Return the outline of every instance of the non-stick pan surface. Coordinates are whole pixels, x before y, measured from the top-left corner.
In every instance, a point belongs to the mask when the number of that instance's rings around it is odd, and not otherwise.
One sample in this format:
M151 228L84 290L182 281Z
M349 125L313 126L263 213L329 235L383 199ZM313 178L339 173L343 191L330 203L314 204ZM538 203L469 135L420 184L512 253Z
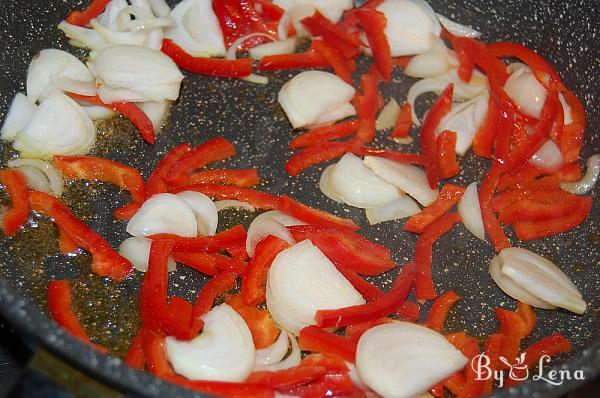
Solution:
M186 75L179 100L155 146L145 145L130 124L121 118L100 124L101 135L94 154L126 163L138 168L146 177L166 151L181 142L198 143L218 135L224 135L236 144L239 155L224 166L234 168L257 167L264 182L261 189L277 194L288 193L308 204L358 220L364 228L364 234L391 248L399 264L412 260L415 237L402 231L402 222L391 222L369 228L362 211L332 203L317 190L317 182L322 168L314 168L296 178L291 178L283 172L284 161L291 155L287 145L293 133L276 101L278 88L294 74L285 72L271 75L271 83L265 86L239 81ZM126 367L117 359L101 355L71 338L44 315L46 283L51 279L66 278L74 281L77 311L84 324L103 343L120 353L124 352L139 323L137 316L137 292L141 278L137 274L118 285L90 274L87 256L64 257L57 254L56 230L46 218L35 217L25 230L12 239L0 238L0 301L0 310L15 327L63 358L111 385L136 394L158 397L186 397L191 393ZM600 91L599 3L595 1L510 0L501 2L490 0L432 0L431 5L438 12L479 29L487 41L510 40L521 42L541 52L557 67L567 84L585 102L589 121L583 158L600 151L600 110L597 96ZM512 241L556 261L582 291L590 306L582 317L562 311L538 311L539 320L535 331L526 344L559 330L573 342L573 352L554 362L560 369L583 370L587 380L600 372L600 261L598 216L600 207L596 202L592 213L582 226L557 238L529 244ZM515 303L499 290L490 278L487 270L493 251L490 244L483 244L460 226L440 240L434 251L433 275L440 291L456 290L462 298L449 322L449 330L465 330L476 336L484 336L496 329L493 308L502 305L510 307ZM14 94L23 91L27 67L32 56L43 48L55 47L83 55L69 45L55 26L73 8L83 6L79 1L0 1L0 25L3 41L0 57L1 82L0 112L5 113ZM75 183L70 186L65 197L75 213L116 246L127 237L124 223L114 220L112 210L128 201L127 195L108 185ZM572 379L557 387L542 381L529 381L507 392L498 392L495 396L551 397L559 395L581 383ZM181 266L171 278L171 293L192 299L205 280L196 273ZM480 179L488 166L486 162L468 155L457 182L465 184ZM386 95L403 101L412 80L398 75ZM230 213L220 227L248 221L248 217ZM16 154L2 142L0 149L1 164ZM383 288L387 288L394 275L393 271L375 281ZM597 202L599 191L597 186L593 194ZM392 145L385 138L380 145Z

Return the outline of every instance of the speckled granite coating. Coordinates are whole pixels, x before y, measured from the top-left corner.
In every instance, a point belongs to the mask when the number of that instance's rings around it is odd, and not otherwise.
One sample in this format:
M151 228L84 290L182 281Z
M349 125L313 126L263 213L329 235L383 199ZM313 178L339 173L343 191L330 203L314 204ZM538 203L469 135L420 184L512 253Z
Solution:
M276 194L289 193L308 204L353 218L365 227L365 235L390 247L399 263L412 260L415 237L402 231L403 222L393 222L369 228L362 211L338 205L324 197L316 188L322 167L312 169L295 179L284 175L283 164L291 153L286 146L293 133L276 102L276 92L293 73L270 74L271 82L268 86L253 85L246 82L186 75L181 96L163 133L152 148L139 139L129 123L120 119L102 123L100 141L95 153L138 167L146 177L159 159L176 144L186 141L196 144L221 133L235 143L239 155L224 166L236 168L257 166L264 181L262 189ZM55 278L73 278L79 314L85 326L96 330L96 339L122 353L137 324L135 297L140 278L136 275L118 286L89 274L86 258L67 258L56 255L56 244L46 242L56 232L42 217L31 220L27 233L12 239L0 238L0 287L0 310L15 326L70 362L114 386L139 394L156 397L185 397L193 394L123 366L119 359L104 356L78 343L60 329L43 314L46 281ZM486 41L515 40L538 50L556 66L566 82L585 102L589 117L584 158L600 151L600 110L597 96L600 92L600 19L600 5L597 1L511 0L500 2L489 0L431 0L435 11L482 31ZM588 380L600 372L600 251L599 204L595 203L593 211L584 225L557 238L531 244L518 243L556 261L574 281L589 302L588 311L581 317L562 311L538 311L538 326L526 344L556 331L564 333L574 344L574 352L556 362L560 369L583 369ZM483 244L459 226L441 239L434 252L433 275L440 291L455 289L462 298L449 322L449 330L465 330L476 336L483 336L497 328L492 309L499 305L513 306L513 301L502 293L488 276L487 267L493 252L489 244ZM65 1L1 1L0 28L4 41L0 56L0 69L3 75L0 85L0 119L4 115L14 94L23 91L28 61L39 50L49 47L63 48L76 54L83 54L70 47L55 26L76 3ZM100 184L73 184L68 191L73 211L115 245L127 237L124 224L112 218L111 211L129 198L112 187ZM556 397L575 386L575 382L566 382L558 388L543 382L528 382L510 390L496 393L497 397ZM181 267L171 279L171 292L192 299L204 280L194 271ZM464 171L455 181L464 184L480 179L487 167L486 161L469 156L461 162ZM386 94L402 101L412 80L397 74ZM382 288L387 288L394 275L394 271L375 279ZM0 156L3 161L12 156L11 149L0 143ZM387 139L381 139L381 145L391 146ZM596 200L600 190L597 186L593 194ZM420 113L426 108L425 102L421 101Z

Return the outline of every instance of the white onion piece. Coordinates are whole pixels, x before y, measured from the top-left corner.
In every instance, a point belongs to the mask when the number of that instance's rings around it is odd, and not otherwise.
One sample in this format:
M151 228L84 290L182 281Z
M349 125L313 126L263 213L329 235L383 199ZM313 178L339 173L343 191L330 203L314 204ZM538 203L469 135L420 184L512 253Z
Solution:
M249 203L236 200L222 200L214 202L218 212L225 209L232 208L240 209L252 212L256 211L256 208Z
M236 54L240 46L246 41L252 38L259 37L263 37L268 39L272 42L275 42L277 40L273 36L265 33L259 32L254 32L238 38L232 44L226 51L225 59L234 60L236 59Z
M356 110L350 103L354 96L356 90L336 75L328 72L320 71L306 71L300 73L283 85L278 95L278 100L294 129L315 125L330 123L356 114Z
M504 89L521 111L532 117L539 118L546 99L547 94L545 88L537 79L529 67L523 64L518 63L509 65L508 70L511 74L505 84Z
M378 116L376 120L376 130L379 131L388 129L394 127L401 110L400 106L394 98L390 98L390 99L381 111Z
M110 44L100 36L95 30L71 24L65 21L61 21L58 26L58 29L62 31L69 38L84 46L84 47L94 51L98 51Z
M130 4L125 0L111 0L107 5L104 10L96 19L100 24L109 29L117 31L118 30L117 19L120 12L126 8Z
M128 30L134 32L147 30L157 28L162 28L171 26L174 24L174 20L168 17L162 18L158 18L152 14L152 10L139 6L131 5L121 10L117 17L117 25L120 31L126 31Z
M325 169L321 175L319 183L319 187L322 193L329 198L334 201L339 203L343 202L338 196L331 188L331 184L330 179L331 179L331 175L336 165L332 164L325 168Z
M451 20L444 16L440 14L436 14L442 26L449 32L454 36L459 37L477 38L481 36L482 33L472 28Z
M161 102L146 102L138 103L137 106L146 114L153 124L154 130L156 134L160 133L163 124L169 112L171 106L173 102L166 100Z
M370 208L366 209L366 216L370 225L375 225L383 222L401 219L409 217L420 212L421 210L417 203L408 195L403 195L398 199L380 207Z
M115 31L108 28L103 25L96 20L92 20L90 23L91 27L106 41L110 44L117 45L133 45L143 47L145 47L156 50L160 50L164 36L161 28L154 28L141 31Z
M183 0L174 7L169 16L175 21L174 26L165 30L165 38L170 39L192 56L198 57L225 56L226 50L223 35L217 18L213 9L211 0Z
M13 99L4 120L4 122L0 131L0 138L3 140L10 141L14 140L15 135L22 130L32 117L37 107L27 96L21 93L17 93Z
M358 372L358 370L354 364L350 362L346 361L346 365L348 368L348 375L355 386L364 391L370 390L368 386L364 383Z
M512 279L517 285L543 300L553 305L564 308L575 313L580 314L584 313L587 305L583 299L581 293L573 283L555 264L544 258L526 249L511 247L501 251L498 257L501 262L501 272L506 276Z
M58 154L67 155L81 155L87 153L94 144L96 136L96 129L91 119L76 102L64 94L57 92L53 92L43 99L27 124L22 131L16 134L13 147L21 152L23 157L47 157Z
M501 270L502 260L497 256L494 257L490 263L489 271L493 280L504 293L517 300L535 307L545 309L555 309L557 306L552 305L527 291L518 285L509 277L503 274Z
M282 223L270 218L260 218L256 217L252 222L249 227L247 232L246 247L247 254L252 258L255 254L256 245L265 238L270 235L275 236L285 241L291 245L295 244L295 241L288 229Z
M93 84L94 78L84 63L71 54L61 50L55 49L44 49L35 55L29 66L27 76L27 96L32 102L36 102L53 91L64 91L63 87L56 84L56 80L62 78L69 78L75 81L84 82ZM88 92L73 91L73 87L70 90L79 94L89 95Z
M335 195L345 203L352 206L360 208L366 208L379 207L394 201L400 198L400 194L396 187L378 176L365 166L360 158L351 153L346 153L338 162L329 177L329 185Z
M276 323L284 329L293 333L298 333L303 327L316 324L314 319L317 309L335 309L365 303L364 299L339 271L335 267L331 261L315 246L309 240L305 240L279 253L273 262L268 272L266 297L268 309Z
M177 196L185 202L193 212L196 218L198 233L200 235L207 235L211 236L215 234L218 226L218 212L215 203L207 196L199 192L191 191L185 191L177 194Z
M430 50L424 53L414 56L410 61L404 71L407 76L418 78L425 78L440 75L445 73L457 62L456 57L452 51L447 48L443 40L436 36L433 36Z
M163 193L154 196L145 201L142 206L128 223L126 230L130 235L137 236L149 236L162 233L170 233L185 237L196 237L198 230L196 217L193 211L184 200L176 195L168 193Z
M108 108L102 106L92 105L84 105L80 104L82 108L90 118L94 121L106 119L113 117L115 114L115 112Z
M209 380L233 382L242 382L253 371L255 359L255 348L250 330L242 317L227 304L222 304L215 307L202 317L204 324L202 334L189 341L180 341L172 337L165 338L167 356L175 372L192 380Z
M267 85L269 82L269 78L266 76L259 75L254 73L251 73L250 75L243 77L239 78L242 80L252 83L256 84Z
M433 23L433 34L436 36L440 36L442 31L442 27L437 15L429 3L425 0L411 0L418 6L419 6L424 13L430 18Z
M369 387L382 396L393 398L410 398L426 392L430 387L462 369L469 362L463 355L440 334L426 327L407 322L395 322L377 326L366 331L359 340L356 355L356 366L362 379ZM416 373L413 369L420 369Z
M564 162L564 159L561 151L557 144L551 139L550 139L545 142L535 154L530 158L529 162L537 167L542 170L548 172L552 172L556 171L561 168Z
M255 370L260 370L259 368L263 366L273 364L281 361L285 356L289 348L290 340L286 332L281 331L278 337L275 342L271 345L265 348L256 350Z
M262 366L258 366L255 370L260 370L275 371L279 370L288 369L300 365L301 361L301 352L295 337L289 333L287 335L291 343L292 349L290 353L286 358L279 362L267 365Z
M465 227L476 237L482 240L485 240L485 231L482 218L476 181L468 185L464 193L457 204L458 212Z
M28 188L33 190L51 194L51 190L49 182L44 173L40 170L34 167L30 166L20 166L13 168L17 171L23 176L26 182Z
M568 192L579 195L583 195L589 192L593 189L597 182L600 174L600 155L596 154L591 156L586 163L586 170L585 174L580 181L574 182L564 182L560 185L562 189Z
M294 37L283 40L279 40L266 43L259 45L248 50L249 55L254 59L259 60L266 56L273 55L290 54L295 52L297 41L298 40Z
M278 210L273 210L262 213L255 218L255 220L260 219L271 219L277 221L285 226L305 225L306 223Z
M148 268L152 240L144 237L130 237L121 243L119 247L119 253L133 264L134 268L142 272L146 272ZM176 270L176 263L171 256L169 256L167 268L170 273Z
M54 167L51 163L45 161L34 159L14 159L7 162L8 167L24 167L22 166L32 167L43 173L48 182L51 194L57 197L61 196L64 190L64 180L62 176Z
M149 3L153 13L155 15L158 17L164 18L164 17L168 16L171 11L171 9L165 0L148 0L148 4Z
M179 89L183 76L173 61L161 52L153 49L138 46L126 45L113 45L100 50L93 66L99 95L103 102L107 103L118 102L138 102L176 100L179 94Z
M468 101L460 103L453 103L451 111L442 119L436 131L438 134L445 130L453 131L457 133L456 150L457 154L463 156L471 146L476 133L484 122L488 110L489 96L487 92L483 92L482 94Z
M276 1L274 3L285 9L285 12L279 20L277 31L279 40L283 40L287 39L290 25L293 25L296 31L297 37L309 36L309 34L300 22L301 20L314 14L316 9L314 6L307 4L301 4L292 6L288 8L284 7Z
M564 125L569 125L573 123L572 113L572 109L571 108L564 97L563 93L559 93L558 97L562 107L564 116Z
M384 180L392 184L415 199L424 206L427 206L437 199L439 194L438 191L430 188L425 172L421 169L415 166L401 163L375 156L366 156L364 159L364 164L380 177Z

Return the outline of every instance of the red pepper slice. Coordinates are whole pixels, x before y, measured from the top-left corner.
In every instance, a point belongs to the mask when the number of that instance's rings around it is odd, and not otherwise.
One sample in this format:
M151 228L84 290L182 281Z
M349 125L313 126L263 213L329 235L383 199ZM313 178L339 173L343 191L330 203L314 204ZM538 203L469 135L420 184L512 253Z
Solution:
M415 296L418 301L423 301L437 297L432 278L432 274L431 270L432 266L433 246L440 237L452 229L454 225L460 222L460 216L456 213L450 213L443 216L427 226L423 231L417 240L415 252L415 261L417 265L417 271L415 279Z
M307 131L294 138L290 143L289 147L293 149L302 148L326 141L331 141L340 138L342 138L353 135L357 130L358 126L358 120L348 120L331 125L314 128Z
M64 255L75 253L77 252L79 248L76 243L72 240L64 230L58 227L58 231L59 237L58 235L59 247L60 253Z
M441 332L447 317L448 313L453 305L461 298L453 291L448 291L442 295L436 298L436 299L433 303L427 318L426 326L438 332Z
M482 183L479 194L479 198L483 223L484 225L485 232L492 242L496 251L499 252L503 249L511 246L511 244L498 220L495 216L491 209L492 198L499 183L499 178L502 171L500 166L495 161Z
M521 317L525 323L526 327L525 331L527 335L531 334L537 321L537 317L531 305L518 301L517 304L517 312Z
M235 170L223 169L218 169L204 170L199 172L193 173L187 178L182 186L201 184L215 184L232 185L240 187L251 187L260 183L260 179L257 169L254 168L250 169L239 169Z
M327 68L329 64L318 51L312 48L302 53L272 55L266 56L261 59L257 67L257 71L271 71L295 69L320 68Z
M467 365L465 369L465 381L457 397L466 398L474 398L480 396L482 390L485 386L485 380L479 378L473 368L473 367ZM480 353L479 346L476 339L468 336L463 332L447 336L446 336L449 341L466 356L470 363L474 357Z
M92 256L92 272L100 276L109 276L116 281L120 281L129 275L132 269L132 264L111 247L101 236L78 219L72 214L63 202L53 196L40 192L32 191L29 195L29 204L34 211L42 212L49 216L59 228L63 230L75 243L78 246L89 252Z
M342 263L334 262L334 264L339 272L344 276L363 297L367 302L373 301L381 298L386 294L376 286L368 282L355 272L343 266Z
M259 349L265 348L273 344L279 335L280 331L271 318L268 311L259 309L254 306L247 305L241 295L237 295L229 296L226 301L236 312L242 316L251 331L254 343L256 348ZM250 379L248 382L252 382Z
M168 301L168 308L171 313L183 323L189 325L192 317L193 307L191 303L181 297L177 296L171 296Z
M392 64L395 66L402 67L400 68L406 69L406 68L410 62L412 60L413 56L404 56L400 57L396 57L392 58Z
M579 154L583 145L584 139L584 134L586 126L586 118L584 106L578 98L570 91L567 90L562 93L567 103L571 109L573 123L564 126L563 130L556 140L566 163L576 162L579 158Z
M282 211L305 222L310 224L348 229L354 231L360 230L360 227L356 224L351 219L339 217L321 210L315 209L298 202L286 195L281 195L281 211Z
M500 333L494 333L489 336L486 340L485 347L485 354L489 360L489 367L492 372L499 370L501 364L499 358L502 354L502 348L504 344L504 340L505 336ZM485 381L483 388L481 392L484 393L488 393L492 391L494 382L493 378L488 378L490 379Z
M537 201L526 199L521 200L510 205L501 211L498 218L503 224L513 224L524 221L541 221L569 215L576 211L582 206L582 202L579 196L573 195L565 195L567 200L560 202L541 203Z
M192 237L181 237L177 235L169 234L159 234L149 237L155 240L171 240L175 242L173 252L198 252L215 253L241 244L245 245L246 237L246 233L242 225L238 225L212 236Z
M501 176L497 189L499 191L506 191L510 189L522 187L522 184L533 181L538 177L543 174L543 171L533 165L529 163L523 163L523 164L511 170L509 170Z
M447 179L454 177L460 172L460 166L456 157L456 150L457 132L446 130L438 135L437 140L437 165L439 172L440 178Z
M0 182L4 187L8 195L11 202L11 208L4 213L3 226L3 231L6 236L13 236L17 232L19 228L25 224L29 215L29 208L27 183L21 173L16 170L9 169L5 170L0 170Z
M326 368L322 366L309 366L305 365L274 371L255 371L248 376L245 382L254 383L271 387L271 388L279 390L296 386L310 383L318 380L325 376L327 372Z
M145 112L134 103L125 102L105 103L97 96L88 96L72 93L68 93L69 96L78 101L82 101L91 104L107 108L121 114L129 120L135 125L143 139L150 144L154 144L155 140L154 127L151 121Z
M366 34L369 45L373 53L375 64L381 75L386 82L390 80L393 66L392 62L390 46L385 32L385 28L387 24L387 20L384 14L375 9L363 7L355 10L355 13Z
M216 381L198 380L190 380L172 373L161 377L167 381L195 391L213 396L242 398L246 397L251 398L272 398L274 393L271 387L259 384L247 383L240 383Z
M280 200L277 196L255 190L250 188L246 188L235 186L230 186L215 184L210 184L199 184L181 187L174 190L174 193L186 191L195 191L200 192L216 200L221 200L232 199L246 202L259 209L276 209L280 207Z
M409 102L405 102L402 107L399 114L397 119L393 130L390 135L390 139L394 140L407 138L412 127L412 107Z
M401 305L396 314L402 318L404 318L415 322L418 320L420 313L420 308L418 304L410 301L407 301Z
M143 331L144 330L140 329L133 340L131 344L129 349L124 358L124 362L129 366L139 370L144 370L146 363L144 348L143 343Z
M208 281L199 292L193 308L192 319L190 326L192 336L197 335L204 325L202 318L203 315L210 311L213 306L214 302L218 297L223 295L235 286L236 278L236 274L232 272L222 272Z
M120 208L116 209L113 213L114 217L122 221L129 221L137 212L141 207L143 203L139 202L137 203L130 203Z
M270 235L257 244L254 257L249 261L247 267L242 275L242 281L241 294L246 304L254 306L265 302L266 292L264 287L266 280L268 271L275 257L282 251L289 247L288 243L277 237Z
M173 259L177 262L185 265L207 275L212 276L216 276L219 272L215 265L216 261L211 254L198 252L199 253L178 252L174 252L172 255Z
M494 310L499 323L499 329L500 333L507 335L514 335L522 339L527 336L530 329L528 325L525 322L521 315L516 312L508 310L499 307Z
M208 140L197 146L190 152L183 156L176 162L172 166L166 176L166 181L169 186L181 186L192 172L214 162L227 159L236 155L236 150L233 144L222 136Z
M292 176L297 176L306 169L312 166L332 160L342 156L347 152L360 153L362 149L362 145L361 141L355 139L339 142L324 142L316 143L306 147L301 151L292 156L285 164L285 171Z
M314 326L307 326L300 331L299 345L302 350L324 353L336 354L353 363L355 361L356 349L357 343L342 336L336 335Z
M415 278L416 268L412 262L403 267L401 274L397 277L391 290L385 296L380 299L369 302L365 304L331 310L318 310L315 316L317 322L317 326L323 328L344 326L371 321L381 318L395 312L400 305L405 302L412 287Z
M252 60L249 58L238 59L232 60L216 58L211 58L193 57L172 41L169 39L164 39L162 44L161 51L168 56L182 69L192 73L206 76L210 76L232 78L246 77L252 73Z
M459 200L465 192L465 188L454 184L446 184L435 201L420 212L412 216L404 226L404 230L407 231L417 233L422 233L425 228L448 212Z
M160 333L143 327L140 329L142 344L143 346L147 369L153 374L162 378L166 378L167 376L174 375L173 371L167 357L164 336Z
M328 373L319 380L307 385L295 387L286 391L287 394L304 398L333 396L334 397L364 397L364 391L355 386L347 373Z
M92 0L90 4L82 11L73 11L67 16L66 21L71 24L80 26L84 27L88 25L90 21L98 16L103 12L106 7L110 2L110 0Z
M347 59L355 58L359 54L359 49L362 44L360 39L344 30L343 27L335 24L325 17L324 17L317 9L313 15L301 20L302 25L311 33L313 37L322 37L325 42L336 49Z
M580 198L575 195L571 194L563 190L556 186L549 187L545 185L533 184L521 188L517 188L503 193L495 197L491 204L491 209L497 212L501 212L503 211L513 204L523 200L529 200L537 203L546 204L551 204L557 202L570 201Z
M373 148L364 148L360 155L369 155L376 156L391 160L396 162L410 164L419 165L423 166L427 163L427 159L425 156L417 154L401 152L397 151L381 149Z
M318 40L313 40L311 47L318 51L331 67L338 76L347 83L351 85L353 84L352 77L352 73L349 68L347 63L343 56L336 47L333 46L324 41Z
M481 42L474 39L462 37L452 37L452 44L454 48L459 54L463 53L466 58L460 58L462 63L463 59L468 59L470 63L474 63L484 70L489 79L495 80L502 87L508 78L509 75L503 62L497 58L487 49L486 45ZM469 65L464 65L466 71L471 66Z
M572 347L568 339L566 339L561 333L554 333L529 346L524 351L525 357L524 364L531 368L539 363L540 359L545 355L552 356L556 355L560 353L565 353L570 351Z
M258 13L254 0L212 0L213 9L218 20L224 37L226 46L229 47L238 39L252 33L270 33L274 34L277 32L271 32L265 22ZM256 37L245 41L239 46L243 51L260 44L267 40L263 37Z
M394 320L387 317L383 317L378 319L371 321L349 325L345 329L345 336L351 340L357 342L364 333L368 330L372 328L380 325L394 322Z
M169 188L165 180L172 167L184 157L192 151L192 147L188 142L177 146L170 150L157 165L148 179L146 187L147 195L149 197L159 193L169 192Z
M374 140L376 125L376 115L379 109L380 101L380 95L378 87L379 79L374 73L366 73L361 76L361 92L356 94L355 99L355 106L358 114L359 122L356 137L363 142L370 142Z
M491 95L488 100L488 109L484 120L475 135L472 145L472 149L475 154L482 157L488 158L492 158L492 148L498 131L497 128L497 123L499 116L499 110L495 99Z
M427 162L425 166L429 184L433 190L438 187L438 179L439 173L437 165L436 146L436 141L435 132L438 126L441 121L451 109L453 94L453 85L450 84L432 106L426 116L420 132L420 144L422 154L427 158Z

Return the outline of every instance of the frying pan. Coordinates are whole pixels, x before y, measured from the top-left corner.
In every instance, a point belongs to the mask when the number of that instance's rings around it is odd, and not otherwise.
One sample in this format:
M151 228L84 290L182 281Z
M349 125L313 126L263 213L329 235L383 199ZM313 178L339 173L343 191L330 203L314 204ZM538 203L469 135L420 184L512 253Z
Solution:
M290 155L287 145L293 133L276 101L276 94L282 84L294 75L290 72L272 73L269 86L255 85L237 80L217 79L186 75L179 100L155 146L145 145L130 124L119 118L100 123L100 136L94 154L130 164L147 176L165 152L180 142L198 143L218 135L224 135L234 142L240 154L223 166L233 168L257 167L264 181L260 189L277 194L287 193L310 205L353 218L364 227L364 235L391 248L399 265L412 259L415 237L402 231L402 222L390 222L369 228L362 211L334 204L318 191L317 183L322 168L314 168L294 179L283 173L284 162ZM73 339L46 316L46 284L49 279L64 278L72 280L77 310L84 326L96 336L99 342L122 354L138 326L137 293L141 277L138 273L119 285L89 274L89 256L65 257L57 254L56 230L45 217L33 217L25 230L12 239L0 238L0 310L15 328L61 358L103 382L132 394L151 397L189 397L198 395L124 366L119 359L102 355ZM542 52L559 70L565 82L586 104L589 125L582 159L600 151L600 111L597 95L600 91L599 3L594 1L508 0L501 2L490 0L432 0L435 11L482 31L487 41L511 40L521 42ZM582 291L590 306L582 317L563 311L537 311L539 320L534 333L525 345L556 331L563 333L573 342L573 352L552 362L557 370L582 370L588 381L600 372L600 249L598 187L592 192L596 200L591 214L583 225L558 237L532 243L514 242L556 261ZM500 305L511 307L515 303L495 286L487 270L493 251L490 244L482 244L459 225L439 241L434 252L433 275L440 291L456 290L462 298L449 320L448 331L465 330L481 338L496 329L493 308ZM72 9L82 7L81 1L55 1L35 0L19 2L1 1L0 19L3 41L0 57L1 82L0 111L5 114L13 95L24 88L27 67L32 56L43 48L56 47L84 56L68 44L55 27ZM72 183L64 196L75 213L116 246L127 237L124 223L113 220L112 210L128 201L127 196L110 185L97 183ZM495 392L494 396L555 397L575 388L581 381L567 380L560 386L530 380L508 391ZM181 267L171 277L170 292L192 300L205 279L194 271ZM462 185L481 178L488 166L486 161L468 155L463 161L462 174L454 180ZM398 76L385 94L403 101L412 79ZM230 212L220 222L220 229L240 222L247 225L252 216ZM394 271L372 280L385 290L395 275ZM16 155L9 146L0 143L1 163ZM368 63L363 60L360 66L364 71ZM380 145L391 145L385 138Z

